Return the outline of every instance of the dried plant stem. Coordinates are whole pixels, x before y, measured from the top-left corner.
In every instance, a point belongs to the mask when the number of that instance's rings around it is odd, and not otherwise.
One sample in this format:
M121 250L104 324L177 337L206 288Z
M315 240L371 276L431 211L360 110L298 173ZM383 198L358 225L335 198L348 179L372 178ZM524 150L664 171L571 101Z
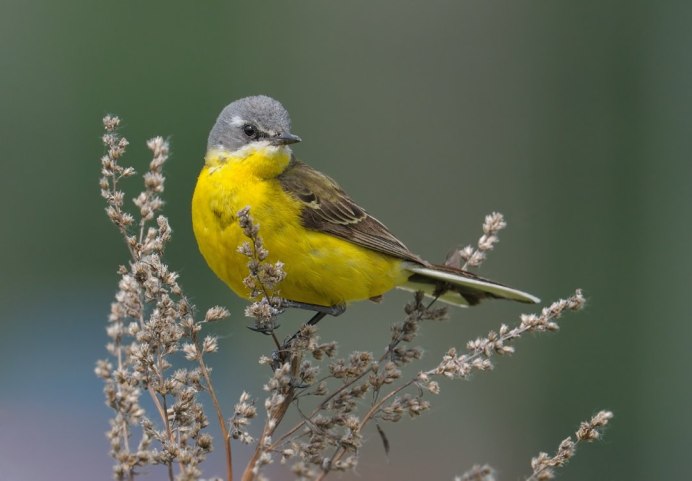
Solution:
M398 394L405 389L412 385L416 381L415 377L389 393L372 406L370 410L363 416L356 433L360 433L368 422L377 414L387 401ZM330 473L330 468L334 463L339 461L348 451L343 446L339 446L326 464L326 466L316 479L316 481L322 481Z
M161 418L165 423L167 418L166 414L166 410L164 406L162 406L161 402L155 392L153 388L149 385L148 391L155 407Z
M269 446L268 450L276 450L294 434L303 427L321 411L325 409L331 401L356 384L369 374L371 374L371 370L366 370L359 375L344 383L330 394L308 415L285 433L276 441ZM378 360L378 365L382 363L386 358L390 356L394 349L401 343L402 339L400 335L389 343L385 352ZM414 383L417 378L413 378L394 393L394 395ZM425 311L418 311L414 313L415 315L415 322L421 321ZM392 396L388 396L376 404L381 407L383 403ZM435 300L432 300L425 309L427 311L434 304ZM378 411L375 408L370 416L371 418ZM327 376L324 381L332 376Z
M117 133L119 118L109 115L104 120L106 154L101 158L102 174L99 185L107 203L106 214L123 237L129 253L129 263L118 268L120 279L108 321L107 334L111 340L106 347L115 362L105 359L97 361L95 373L104 380L105 401L115 412L108 435L111 455L115 460L114 477L118 481L134 480L145 466L159 465L166 470L168 480L193 481L201 478L200 466L213 447L211 436L204 431L209 424L197 394L204 390L201 369L173 368L173 354L183 351L188 360L198 359L203 365L202 354L216 352L217 342L213 336L207 336L198 350L188 342L201 328L201 323L197 322L177 280L179 276L162 262L164 249L171 237L171 230L166 217L159 214L164 202L160 195L164 190L163 166L168 156L168 143L161 137L152 138L147 144L153 155L147 171L143 174L144 188L133 201L138 210L137 217L124 210L125 193L119 190L120 179L134 175L134 169L119 164L129 142ZM149 394L153 408L160 418L160 424L149 418L140 398ZM227 310L216 308L207 312L206 321L214 321L227 316ZM130 438L139 434L139 441L134 444Z
M210 375L206 365L200 356L198 360L200 371L205 381L207 389L212 400L224 441L224 448L226 460L226 477L227 481L233 481L233 467L232 460L231 439L219 401L212 383Z
M485 217L483 225L483 234L479 239L476 247L469 245L450 253L445 261L445 264L465 270L475 267L479 267L485 260L489 251L493 250L494 246L499 242L498 233L507 226L502 213L494 212Z
M266 444L266 440L271 439L271 437L282 421L295 398L295 387L291 386L286 394L284 399L271 413L270 417L265 424L263 431L256 448L242 476L241 481L254 481L259 473L256 467L263 453L269 450ZM296 359L294 355L291 360L291 371L292 376L296 376L298 363L293 361Z
M555 478L555 468L563 467L575 454L577 446L581 443L586 442L592 442L600 439L603 431L613 416L612 412L605 410L601 410L593 416L590 420L582 422L579 428L574 435L574 439L570 436L564 439L559 445L556 453L552 457L543 451L537 456L532 459L531 464L534 472L525 481L546 481Z
M174 443L175 439L172 431L170 426L170 422L167 415L164 416L164 421L166 432L171 443ZM169 481L174 481L174 475L172 462L168 461L166 464L168 473ZM165 395L162 395L162 402L163 412L166 413L168 412ZM181 467L182 470L182 464Z
M153 388L150 385L147 389L154 405L161 418L164 423L167 434L170 442L173 443L175 439L172 431L170 427L170 423L168 419L167 413L167 409L165 400L165 396L162 396L162 400L160 400ZM174 481L174 474L172 468L172 463L167 463L168 475L170 481Z
M278 440L269 446L268 450L276 450L287 440L295 433L307 424L310 419L311 419L327 406L329 402L365 377L365 376L371 372L367 371L356 377L346 383L326 397L308 416L304 416L304 419L298 423L281 436Z

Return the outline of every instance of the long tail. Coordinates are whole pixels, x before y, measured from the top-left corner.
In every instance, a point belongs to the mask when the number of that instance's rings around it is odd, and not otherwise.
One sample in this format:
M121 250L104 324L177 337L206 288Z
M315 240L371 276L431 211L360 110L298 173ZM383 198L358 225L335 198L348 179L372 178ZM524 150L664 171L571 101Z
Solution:
M482 299L488 298L507 299L525 303L539 303L540 299L528 293L482 278L463 270L441 265L424 266L411 262L406 262L404 268L412 273L407 283L398 287L402 289L412 291L421 291L430 296L438 296L440 301L460 306L470 306L478 304Z

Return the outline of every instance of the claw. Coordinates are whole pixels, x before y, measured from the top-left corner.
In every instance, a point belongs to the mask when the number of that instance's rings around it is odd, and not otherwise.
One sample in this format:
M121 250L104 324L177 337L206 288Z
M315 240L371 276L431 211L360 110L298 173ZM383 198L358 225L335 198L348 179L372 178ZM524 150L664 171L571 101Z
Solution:
M271 355L272 361L271 365L272 371L275 371L280 368L283 363L284 363L284 359L281 353L281 351L275 350L274 350Z
M246 326L249 330L260 333L264 335L271 335L275 329L277 329L281 325L277 324L272 327L264 327L250 326Z

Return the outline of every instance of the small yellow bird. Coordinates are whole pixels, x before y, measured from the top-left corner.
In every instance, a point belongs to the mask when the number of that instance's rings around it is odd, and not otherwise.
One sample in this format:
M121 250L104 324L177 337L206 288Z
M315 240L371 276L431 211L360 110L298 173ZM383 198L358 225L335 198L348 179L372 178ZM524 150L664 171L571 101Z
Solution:
M205 163L197 182L192 202L192 222L199 249L212 271L238 295L247 299L249 292L242 280L248 275L247 257L238 252L238 247L247 240L235 215L242 209L249 206L251 215L258 226L271 262L283 261L286 277L279 286L281 296L297 305L318 311L314 323L326 314L340 314L349 302L376 298L395 287L411 290L423 290L430 295L440 294L440 300L459 305L474 305L484 298L502 298L531 303L540 302L537 298L524 292L479 277L463 270L429 263L414 254L381 223L353 201L335 181L298 160L288 146L302 140L291 132L289 114L279 102L266 96L253 96L234 101L222 111L210 133Z

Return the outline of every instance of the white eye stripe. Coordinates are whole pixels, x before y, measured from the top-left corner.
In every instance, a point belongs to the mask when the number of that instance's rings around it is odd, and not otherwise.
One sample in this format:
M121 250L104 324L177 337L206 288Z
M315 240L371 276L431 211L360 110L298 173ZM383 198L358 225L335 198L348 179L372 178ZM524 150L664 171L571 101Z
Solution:
M229 124L233 126L239 127L242 126L247 123L245 120L238 116L233 116L230 120Z

